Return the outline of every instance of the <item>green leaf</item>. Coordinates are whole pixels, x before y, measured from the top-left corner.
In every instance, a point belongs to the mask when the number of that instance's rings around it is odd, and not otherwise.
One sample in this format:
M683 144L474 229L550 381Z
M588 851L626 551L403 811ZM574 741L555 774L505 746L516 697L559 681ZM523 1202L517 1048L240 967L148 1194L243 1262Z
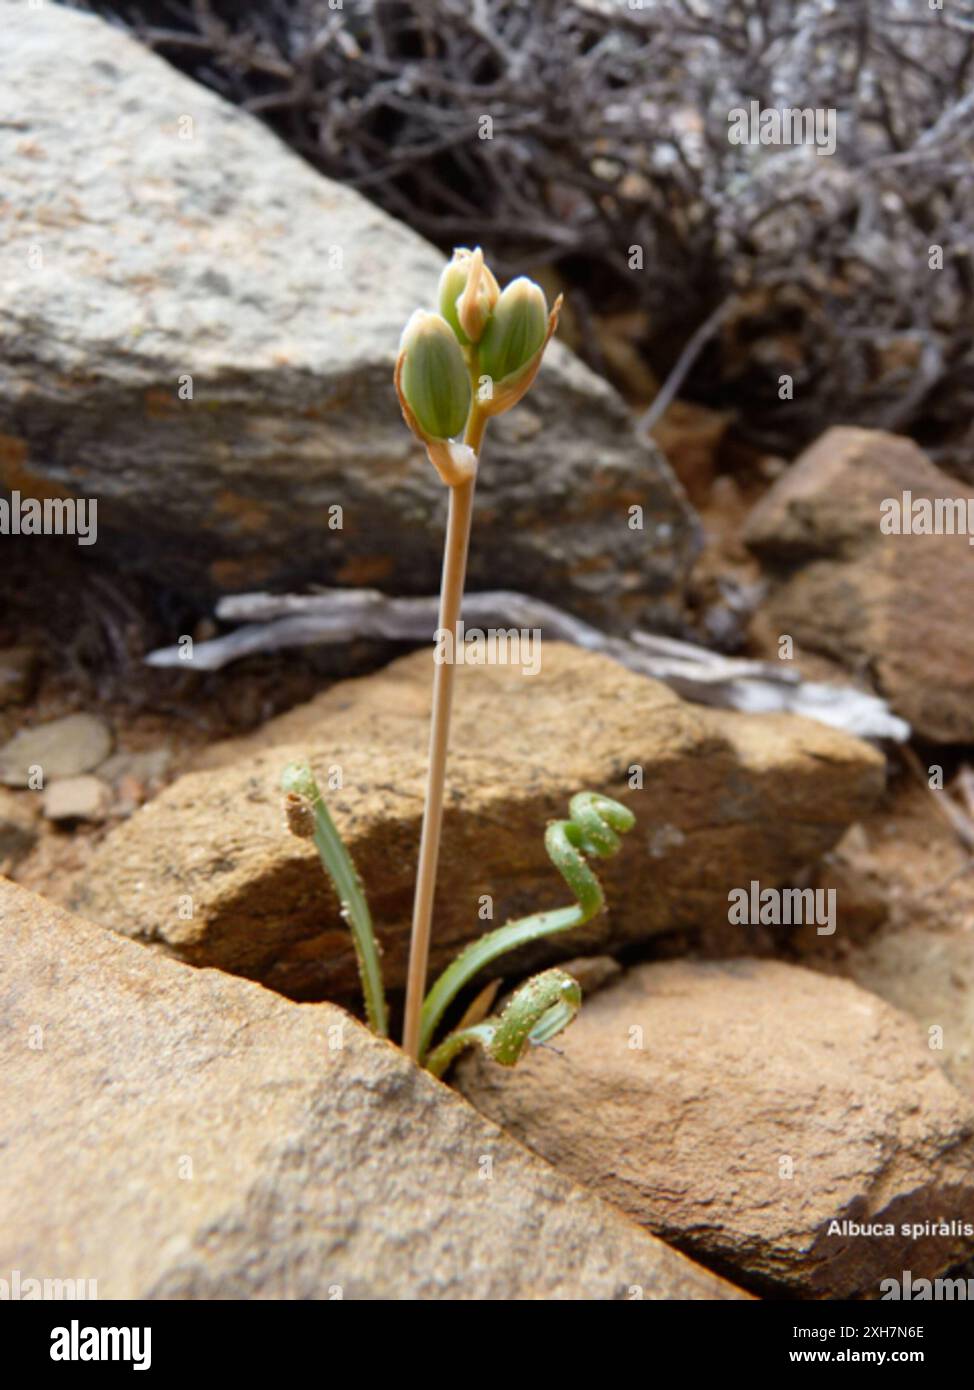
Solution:
M323 867L333 884L341 905L341 915L349 925L354 943L368 1021L373 1031L383 1037L388 1037L388 1018L378 946L364 890L353 862L328 811L309 765L299 762L289 764L282 775L282 786L287 795L305 801L313 813L313 838Z

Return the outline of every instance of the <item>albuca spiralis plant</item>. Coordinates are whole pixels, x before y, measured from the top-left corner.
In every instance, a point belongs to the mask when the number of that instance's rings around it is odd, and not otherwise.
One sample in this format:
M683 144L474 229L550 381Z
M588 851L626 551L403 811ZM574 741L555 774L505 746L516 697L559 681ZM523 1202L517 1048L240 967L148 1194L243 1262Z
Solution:
M416 309L403 331L394 380L403 415L450 493L437 633L456 638L461 609L477 470L488 420L514 406L531 386L558 320L560 296L550 313L541 287L522 276L501 291L480 250L457 249L439 280L438 312ZM546 850L575 895L576 903L511 922L472 942L426 991L433 902L441 832L454 668L451 660L434 663L429 765L413 911L403 1035L403 1050L439 1077L462 1049L477 1044L502 1065L515 1065L530 1042L547 1042L571 1022L582 1002L579 983L563 970L552 968L526 981L498 1016L483 1017L476 1001L459 1025L437 1044L436 1035L451 1004L483 968L510 950L586 923L604 907L604 894L585 857L609 857L620 849L619 835L634 825L633 813L615 800L587 791L571 798L569 819L550 822L545 834ZM289 828L315 842L323 867L334 885L353 937L369 1027L388 1037L388 1015L377 941L362 884L306 762L287 767L283 779Z
M435 1044L436 1033L449 1007L484 967L514 948L584 925L604 908L604 891L585 857L609 858L620 849L620 835L634 826L633 812L611 798L583 791L570 800L570 818L549 823L545 835L546 850L577 899L575 903L513 921L475 940L444 970L422 1001L417 1059L436 1076L442 1076L459 1052L476 1044L501 1065L514 1066L529 1045L547 1042L571 1023L581 1004L580 984L567 972L554 967L528 979L512 996L500 1015L466 1020ZM323 868L332 881L353 938L369 1027L380 1036L388 1037L388 1013L378 947L368 903L355 866L325 804L309 764L290 763L282 777L288 826L297 836L314 840Z
M546 346L557 325L561 296L549 314L542 288L524 277L516 279L501 292L479 249L458 248L442 274L438 289L439 313L416 310L403 331L394 382L406 423L425 447L431 462L450 492L437 632L450 635L452 651L462 604L476 477L486 427L490 417L507 411L523 397L536 376ZM434 664L428 777L416 880L402 1045L408 1054L419 1059L422 1009L426 986L433 904L440 843L454 673L452 660Z

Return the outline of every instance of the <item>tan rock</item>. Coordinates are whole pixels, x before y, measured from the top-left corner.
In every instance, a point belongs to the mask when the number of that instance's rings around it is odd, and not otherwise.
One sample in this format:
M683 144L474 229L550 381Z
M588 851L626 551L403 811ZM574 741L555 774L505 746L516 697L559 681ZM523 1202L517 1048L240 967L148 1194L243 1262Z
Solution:
M855 981L915 1019L923 1029L932 1055L961 1090L974 1097L974 934L963 932L942 933L918 928L880 934L866 946L851 952L844 966Z
M818 1296L878 1296L880 1279L911 1268L916 1278L942 1272L974 1249L974 1236L902 1236L901 1223L974 1220L974 1109L943 1076L912 1022L851 983L776 962L741 959L722 963L677 962L639 967L585 1002L575 1023L557 1040L558 1051L538 1048L513 1071L483 1068L471 1053L457 1068L458 1084L477 1106L538 1152L661 1236L755 1288ZM828 1233L832 1220L895 1225L895 1236Z
M295 1005L256 985L214 972L194 971L83 922L6 882L0 882L5 1017L0 1039L4 1079L0 1105L4 1179L0 1187L0 1267L28 1277L96 1279L99 1298L391 1298L400 1299L626 1298L638 1286L646 1298L734 1298L738 1291L670 1250L509 1139L456 1095L332 1005Z
M486 925L479 914L482 894L492 897L494 923L572 900L542 847L545 823L566 813L570 794L587 787L624 800L639 819L617 859L598 863L610 907L608 917L505 963L506 969L582 954L672 928L712 928L727 937L727 890L754 877L770 885L817 858L876 800L883 783L883 758L874 748L822 725L785 715L758 717L698 708L603 656L546 642L540 674L530 678L507 666L459 667L432 964L438 969ZM92 858L71 903L90 918L200 965L214 965L260 980L297 998L341 997L358 991L352 946L312 846L286 834L280 809L279 774L289 759L309 753L324 790L340 767L344 786L326 797L363 877L383 944L387 984L403 985L426 765L432 656L424 650L367 679L342 683L303 707L210 755L215 769L183 777L106 838ZM644 789L629 789L630 768L643 768Z
M761 621L764 628L790 635L798 644L836 659L855 673L870 672L877 688L920 735L939 742L974 741L974 554L967 534L939 535L882 534L881 504L909 492L914 500L959 499L968 507L963 485L936 468L910 440L874 431L835 427L807 449L753 510L744 537L777 577Z

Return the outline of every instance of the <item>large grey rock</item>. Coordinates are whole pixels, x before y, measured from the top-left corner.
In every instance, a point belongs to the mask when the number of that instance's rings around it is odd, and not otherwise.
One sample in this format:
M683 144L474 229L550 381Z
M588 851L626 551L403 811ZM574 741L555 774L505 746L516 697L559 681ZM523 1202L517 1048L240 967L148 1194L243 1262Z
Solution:
M486 924L480 910L488 894L496 924L572 900L543 846L546 821L566 815L571 794L588 788L626 801L638 819L616 858L596 862L610 910L579 930L535 944L512 968L640 940L655 932L684 929L712 933L716 948L737 952L755 942L754 930L728 922L728 891L757 879L769 886L799 875L875 804L884 786L884 758L874 747L816 722L788 715L754 716L687 705L670 690L602 656L566 644L545 642L539 672L529 678L512 666L458 667L431 966L439 970ZM364 679L343 682L246 738L209 750L210 769L182 777L106 838L90 859L70 903L90 918L197 964L221 966L302 998L340 997L358 993L352 942L311 844L286 834L281 809L280 776L288 760L309 755L370 896L390 988L404 985L427 760L432 654L421 650ZM838 932L846 934L840 903Z
M96 1279L100 1298L403 1298L407 1299L628 1298L636 1286L645 1298L734 1298L738 1292L654 1239L516 1144L460 1098L333 1006L298 1006L250 983L213 972L195 972L64 913L0 880L0 924L4 962L0 1040L4 1081L0 1101L0 1268L28 1278Z
M0 197L8 230L3 264L4 330L0 345L0 485L35 497L58 491L98 498L98 550L138 565L169 584L228 590L313 580L423 594L438 584L446 492L400 417L391 379L400 333L413 308L431 304L443 259L435 249L351 191L322 179L255 120L177 73L125 34L97 19L48 4L36 9L0 2ZM652 445L637 441L623 405L608 386L555 344L529 400L491 428L480 483L470 570L472 585L503 584L548 597L612 627L667 616L695 546L696 525L670 470ZM645 529L630 530L628 507L643 506ZM343 529L329 529L334 504L343 507ZM178 394L191 377L192 401Z

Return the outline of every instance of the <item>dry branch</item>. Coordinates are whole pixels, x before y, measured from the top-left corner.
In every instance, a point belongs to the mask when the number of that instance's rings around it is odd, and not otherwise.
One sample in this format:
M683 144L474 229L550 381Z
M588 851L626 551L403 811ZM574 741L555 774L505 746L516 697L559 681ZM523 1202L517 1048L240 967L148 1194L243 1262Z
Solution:
M726 656L671 638L634 631L629 640L610 636L545 602L511 591L494 591L465 595L461 616L467 629L540 629L543 639L564 641L608 655L633 671L661 681L691 701L752 712L788 711L813 718L863 737L907 740L910 725L893 714L883 699L850 687L802 681L794 668ZM394 598L373 590L334 589L307 596L258 593L234 595L220 601L216 615L221 621L246 624L234 631L195 646L190 664L179 646L155 651L145 659L150 666L213 671L251 654L322 644L341 644L368 638L415 643L432 643L437 624L438 600L434 597Z

